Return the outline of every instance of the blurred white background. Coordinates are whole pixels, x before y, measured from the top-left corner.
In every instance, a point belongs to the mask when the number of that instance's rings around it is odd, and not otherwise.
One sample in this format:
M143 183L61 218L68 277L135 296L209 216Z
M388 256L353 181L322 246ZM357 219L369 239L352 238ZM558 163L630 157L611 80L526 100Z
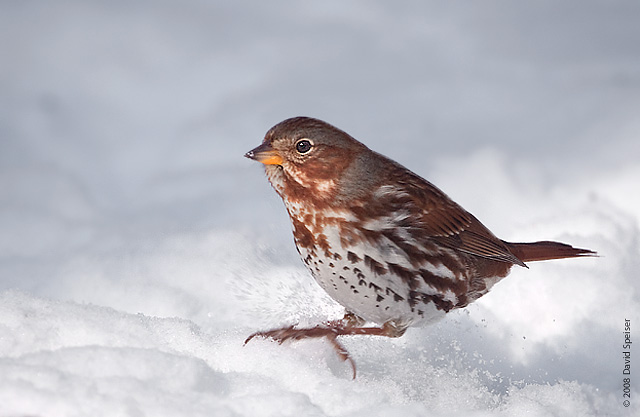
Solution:
M62 1L4 1L0 7L0 310L0 412L40 415L69 415L102 409L101 414L200 415L214 412L241 415L412 415L588 415L621 414L621 334L625 317L639 324L640 117L640 5L633 1L449 2L423 1L227 2L198 0ZM477 303L430 328L412 330L401 340L348 339L361 375L355 384L322 342L280 346L260 341L241 350L243 337L256 330L295 322L314 323L340 314L340 309L320 291L297 258L285 210L257 165L241 156L259 143L269 126L297 114L322 118L435 183L505 240L557 239L597 250L602 258L533 264L530 270L518 270ZM186 369L169 380L161 369ZM96 390L91 395L80 388L88 380Z

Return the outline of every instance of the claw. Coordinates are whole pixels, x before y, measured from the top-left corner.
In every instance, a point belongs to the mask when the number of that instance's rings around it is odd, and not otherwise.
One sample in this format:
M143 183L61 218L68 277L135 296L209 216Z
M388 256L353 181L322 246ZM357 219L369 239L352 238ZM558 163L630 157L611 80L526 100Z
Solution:
M331 343L339 358L344 362L348 361L352 369L352 379L355 380L356 378L356 366L355 362L346 349L340 342L338 342L335 335L333 336L327 336L327 340Z
M295 333L297 332L293 326L294 325L279 329L275 329L267 331L256 332L252 334L244 341L244 346L251 340L255 337L270 338L279 343L280 344L289 339L293 338L294 340L301 337L296 337Z

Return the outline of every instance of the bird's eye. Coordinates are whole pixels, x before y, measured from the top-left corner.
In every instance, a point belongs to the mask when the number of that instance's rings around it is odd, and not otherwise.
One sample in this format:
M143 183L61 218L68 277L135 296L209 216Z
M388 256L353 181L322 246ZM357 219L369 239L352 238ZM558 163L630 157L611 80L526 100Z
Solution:
M301 154L305 154L309 152L313 146L311 142L307 139L301 139L295 144L297 152Z

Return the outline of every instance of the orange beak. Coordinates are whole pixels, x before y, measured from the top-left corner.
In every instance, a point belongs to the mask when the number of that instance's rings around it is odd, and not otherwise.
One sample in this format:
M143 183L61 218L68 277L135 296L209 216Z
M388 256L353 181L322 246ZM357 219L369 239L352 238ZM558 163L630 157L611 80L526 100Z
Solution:
M259 146L252 150L246 153L244 156L262 163L266 165L280 165L283 163L283 159L279 152L273 149L269 143L264 142Z

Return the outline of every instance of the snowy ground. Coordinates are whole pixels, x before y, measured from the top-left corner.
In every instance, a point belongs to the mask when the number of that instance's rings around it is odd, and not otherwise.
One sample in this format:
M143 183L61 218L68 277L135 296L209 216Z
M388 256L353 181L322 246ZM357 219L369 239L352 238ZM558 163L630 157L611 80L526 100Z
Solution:
M637 349L632 349L631 406L623 407L622 386L624 319L630 319L634 337L640 324L640 25L640 6L635 1L447 2L219 2L200 0L18 2L0 2L0 364L0 415L57 416L449 416L552 416L639 415ZM412 329L400 340L357 338L343 340L359 364L357 381L322 340L283 345L257 340L243 348L243 339L253 331L296 322L309 324L340 316L341 311L313 282L296 256L285 211L256 163L242 158L277 121L299 114L325 119L436 183L501 237L510 240L558 239L599 251L601 258L532 264L530 270L518 269L482 300L429 328Z

